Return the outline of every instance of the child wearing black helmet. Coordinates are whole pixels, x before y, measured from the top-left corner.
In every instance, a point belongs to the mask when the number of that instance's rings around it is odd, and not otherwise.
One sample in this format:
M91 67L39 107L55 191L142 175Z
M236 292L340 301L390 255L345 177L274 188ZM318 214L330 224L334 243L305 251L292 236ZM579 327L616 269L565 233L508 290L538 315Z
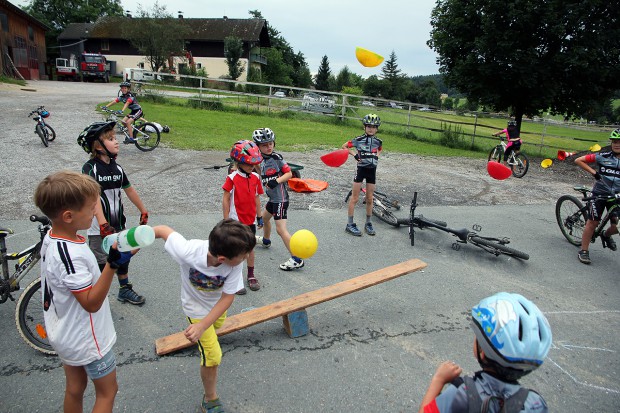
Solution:
M124 170L116 161L119 150L119 146L114 129L116 122L110 122L95 122L85 128L80 134L77 141L84 151L90 154L91 159L83 165L82 172L94 178L101 188L100 199L96 206L95 215L87 232L89 245L96 257L100 267L104 268L108 255L102 250L102 240L107 236L126 229L126 218L124 214L124 208L121 198L121 189L141 213L139 224L144 225L148 223L148 212L136 190L131 184ZM145 303L145 298L134 291L128 275L128 262L116 268L116 272L120 286L117 299L122 302L128 302L135 305L141 305Z
M361 236L362 232L358 228L354 222L354 210L360 194L362 182L366 179L366 217L365 230L368 235L375 235L375 231L371 223L374 189L375 191L376 174L378 159L382 149L382 141L375 136L381 123L380 117L375 114L368 114L362 120L364 127L364 134L343 144L342 148L347 149L357 162L357 167L353 182L352 194L348 206L348 221L344 231L355 236Z
M122 121L128 129L128 133L130 137L133 137L133 128L132 124L138 119L144 116L141 106L139 105L135 96L130 90L131 86L131 83L127 81L120 82L120 90L121 94L111 102L101 108L107 108L112 105L119 102L124 103L123 108L119 111L124 112L128 107L131 111L129 115L125 115ZM133 143L133 139L131 138L124 143Z
M520 386L517 380L538 368L543 362L551 346L552 334L548 321L535 304L519 294L501 292L480 301L471 311L472 320L471 327L475 334L474 345L474 353L482 369L472 377L466 376L461 378L462 369L453 361L446 361L438 367L423 398L419 409L419 413L438 413L475 411L500 412L538 412L543 413L548 411L545 401L538 393Z
M507 128L497 132L492 135L497 136L502 134L506 135L507 144L503 160L506 164L510 155L513 151L517 153L520 149L522 142L517 124L517 122L513 120L509 120L507 124Z

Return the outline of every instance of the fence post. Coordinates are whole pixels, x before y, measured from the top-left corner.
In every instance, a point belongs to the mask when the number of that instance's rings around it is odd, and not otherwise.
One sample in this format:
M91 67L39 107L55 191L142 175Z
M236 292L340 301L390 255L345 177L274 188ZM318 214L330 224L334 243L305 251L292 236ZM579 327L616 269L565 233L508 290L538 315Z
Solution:
M347 95L344 95L342 101L341 116L341 120L344 120L346 115Z
M202 103L202 93L203 83L203 79L201 78L198 80L200 81L199 88L199 102Z
M542 148L544 143L544 137L546 133L547 124L547 120L543 117L543 131L541 137L541 141L539 149L539 156L540 156L542 152Z
M475 142L476 131L477 125L477 119L478 117L476 112L475 116L475 120L473 133L472 137L471 148L474 148Z

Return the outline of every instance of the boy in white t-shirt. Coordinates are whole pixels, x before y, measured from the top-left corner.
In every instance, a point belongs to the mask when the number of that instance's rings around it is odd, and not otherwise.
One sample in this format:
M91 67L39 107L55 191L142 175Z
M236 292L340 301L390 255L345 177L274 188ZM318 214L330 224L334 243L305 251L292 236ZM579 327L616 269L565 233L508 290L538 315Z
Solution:
M52 228L45 237L41 249L41 287L46 330L51 344L62 362L66 378L66 388L64 402L64 411L79 412L83 411L83 398L89 377L93 381L96 396L93 412L112 412L115 397L118 390L115 355L112 348L117 340L107 296L117 267L130 259L132 253L119 253L113 246L107 259L107 263L101 273L96 259L85 238L77 234L77 230L85 230L90 227L99 199L100 188L98 183L86 175L70 171L61 171L48 176L37 186L34 196L35 205L52 221Z
M233 302L235 293L243 287L242 267L249 254L253 249L256 243L255 235L248 226L232 219L223 219L210 232L208 240L187 240L180 234L169 227L164 225L154 227L156 237L165 239L165 249L180 266L182 307L190 325L185 330L185 335L188 340L198 344L201 362L200 374L204 389L204 394L201 404L201 411L207 413L224 411L216 390L218 367L221 361L222 353L215 330L224 323L227 310Z

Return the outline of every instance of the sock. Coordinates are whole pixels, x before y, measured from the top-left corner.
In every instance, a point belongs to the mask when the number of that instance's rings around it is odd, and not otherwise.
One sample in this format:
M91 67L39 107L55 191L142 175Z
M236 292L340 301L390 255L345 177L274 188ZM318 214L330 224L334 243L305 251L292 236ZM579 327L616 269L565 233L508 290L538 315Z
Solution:
M253 278L254 276L254 267L247 266L247 278Z
M353 216L349 216L348 219L348 224L353 224L354 222L354 218Z
M119 279L119 283L121 288L129 284L129 279L127 278L123 279Z
M267 238L263 237L263 244L265 245L269 245L271 244L271 240Z
M367 216L366 219L366 223L370 223L371 221L371 217L373 216Z
M300 263L301 263L302 259L293 255L292 258L295 262Z

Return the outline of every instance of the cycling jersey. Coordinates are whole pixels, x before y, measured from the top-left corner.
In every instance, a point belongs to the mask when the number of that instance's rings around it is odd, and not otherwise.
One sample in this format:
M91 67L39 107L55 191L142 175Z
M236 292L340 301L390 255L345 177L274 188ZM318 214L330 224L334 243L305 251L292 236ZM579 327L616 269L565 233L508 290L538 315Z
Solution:
M138 103L136 98L133 94L129 92L118 97L115 100L116 103L120 102L124 103L129 102L128 108L132 111L134 111L141 110L141 106Z
M358 167L363 168L376 168L378 163L378 154L382 149L382 141L374 136L370 136L365 134L347 142L347 147L350 148L354 147L357 151L361 161L358 162Z
M593 168L600 174L601 179L595 182L592 192L597 195L610 195L620 193L620 158L611 151L606 152L600 152L593 154L585 155L585 163L596 163L598 168Z
M285 184L279 183L276 187L272 189L267 186L268 182L274 180L283 175L291 171L290 166L283 160L283 156L273 151L271 155L267 155L263 154L263 160L260 165L262 183L270 202L277 203L287 202L290 199Z

